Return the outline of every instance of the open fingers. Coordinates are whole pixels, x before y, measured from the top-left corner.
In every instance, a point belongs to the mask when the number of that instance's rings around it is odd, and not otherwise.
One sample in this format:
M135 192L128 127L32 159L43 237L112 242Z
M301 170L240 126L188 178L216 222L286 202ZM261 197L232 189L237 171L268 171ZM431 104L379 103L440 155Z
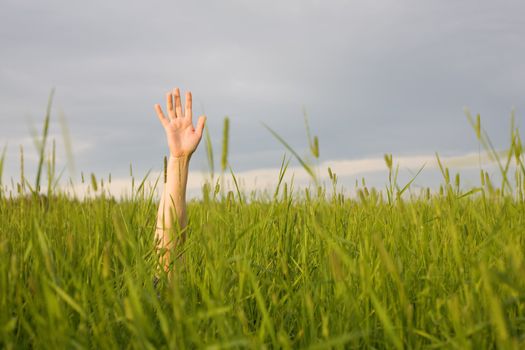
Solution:
M176 88L174 92L175 100L175 111L176 117L181 118L183 117L181 100L180 96L180 92L179 88Z
M167 92L169 93L166 93L166 106L168 115L170 120L174 119L176 117L174 108L173 103L173 95L171 92Z
M185 112L184 117L189 119L190 124L192 121L192 96L191 92L187 91L185 95Z
M158 118L162 125L165 127L168 122L168 121L165 116L160 105L156 103L154 107Z

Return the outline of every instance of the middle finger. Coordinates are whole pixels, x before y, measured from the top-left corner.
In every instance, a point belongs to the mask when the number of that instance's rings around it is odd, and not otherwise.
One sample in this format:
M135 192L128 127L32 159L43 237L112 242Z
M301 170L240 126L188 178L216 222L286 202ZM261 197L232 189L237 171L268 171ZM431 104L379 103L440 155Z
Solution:
M179 88L176 88L174 92L175 96L175 109L176 117L181 118L183 117L181 100L180 96L180 92Z

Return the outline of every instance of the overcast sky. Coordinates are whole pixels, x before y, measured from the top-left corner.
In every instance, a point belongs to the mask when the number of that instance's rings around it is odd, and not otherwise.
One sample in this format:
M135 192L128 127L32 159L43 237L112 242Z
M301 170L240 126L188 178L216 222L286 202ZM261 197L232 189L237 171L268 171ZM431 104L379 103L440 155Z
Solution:
M31 148L29 125L40 128L50 88L56 88L51 131L60 146L61 135L57 117L61 110L66 116L72 136L77 171L125 176L131 162L138 172L159 168L167 151L163 132L153 111L153 103L163 103L165 91L175 86L192 90L197 114L206 112L212 137L219 153L223 116L231 117L230 164L238 171L279 166L284 149L261 124L266 122L302 153L307 151L302 109L308 112L313 133L319 136L322 161L378 157L387 152L396 155L461 154L477 151L477 143L464 114L464 106L481 115L482 121L498 148L507 145L510 112L515 108L518 125L523 125L525 105L525 3L521 1L344 1L340 0L230 1L36 1L2 0L0 15L0 147L8 143L7 175L18 176L18 145L22 143L28 153ZM204 147L199 148L191 168L196 171L206 169Z

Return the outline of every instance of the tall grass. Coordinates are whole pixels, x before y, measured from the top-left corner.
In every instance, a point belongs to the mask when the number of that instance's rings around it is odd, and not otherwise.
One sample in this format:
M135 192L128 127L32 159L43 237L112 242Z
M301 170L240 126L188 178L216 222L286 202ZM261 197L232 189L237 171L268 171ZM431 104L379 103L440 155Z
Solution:
M500 186L493 184L487 173L482 171L480 187L464 191L442 163L444 183L440 192L425 191L407 198L406 185L397 184L395 158L385 156L390 179L385 192L361 186L357 199L345 197L337 188L337 175L328 169L333 189L320 188L300 190L283 181L288 162L283 158L279 184L272 196L244 202L242 196L206 196L189 204L189 234L182 248L186 259L170 277L161 274L159 284L152 283L159 270L153 239L157 203L141 183L130 198L116 201L99 190L100 196L79 201L56 190L46 196L13 196L0 189L0 348L217 348L455 348L460 349L501 348L519 349L525 346L525 179L521 141L515 131L507 154L516 166L501 161L501 170L507 169ZM93 190L97 191L100 182L92 174ZM480 131L480 143L491 146Z

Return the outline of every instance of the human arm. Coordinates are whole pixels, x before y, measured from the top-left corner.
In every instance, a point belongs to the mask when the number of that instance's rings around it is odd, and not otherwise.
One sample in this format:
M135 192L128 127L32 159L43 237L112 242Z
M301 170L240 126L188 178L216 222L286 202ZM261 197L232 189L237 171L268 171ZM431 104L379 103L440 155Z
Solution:
M166 179L157 214L156 235L157 247L161 256L161 263L165 270L169 269L172 259L171 255L176 244L183 242L184 232L187 224L186 203L186 190L189 166L191 156L196 149L201 139L206 117L200 115L196 127L193 126L192 117L192 93L187 91L184 111L181 104L180 90L177 88L166 94L166 101L167 117L164 113L160 105L156 103L155 108L158 117L165 131L170 154L167 162ZM175 236L178 231L183 235L177 240Z

